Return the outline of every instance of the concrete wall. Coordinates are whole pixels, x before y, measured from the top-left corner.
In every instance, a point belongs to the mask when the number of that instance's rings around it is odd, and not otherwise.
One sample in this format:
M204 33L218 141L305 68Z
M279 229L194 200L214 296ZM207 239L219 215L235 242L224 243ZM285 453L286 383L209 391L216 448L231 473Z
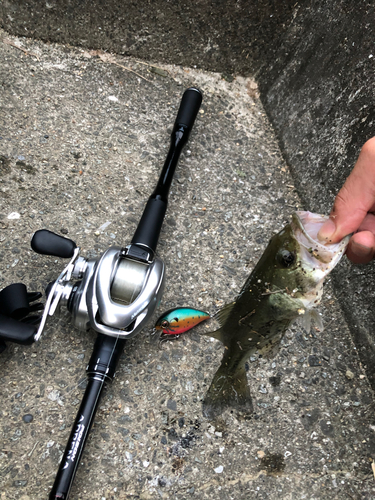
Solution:
M10 33L34 37L39 39L93 48L98 48L151 61L165 62L211 70L228 74L235 72L243 74L253 70L278 41L292 16L295 1L289 0L282 2L271 0L259 2L243 0L146 0L142 1L94 0L4 0L0 8L3 27Z
M0 5L1 24L9 33L74 45L103 49L156 62L167 62L221 72L227 79L232 74L255 75L260 85L262 100L278 134L282 150L295 178L299 194L309 210L328 212L336 194L352 167L363 143L375 133L375 99L373 82L375 71L375 19L373 2L348 0L284 2L265 0L256 2L188 0L184 1L114 1L6 0ZM373 310L375 290L373 265L352 267L348 264L334 275L344 310L374 388L375 384L373 335L375 324Z
M263 103L278 135L284 155L291 169L300 195L307 209L328 213L335 196L352 168L365 141L375 135L375 93L374 86L375 64L375 19L373 2L323 1L319 2L306 2L297 9L293 20L284 33L282 42L276 51L274 62L261 67L258 75ZM375 386L374 362L375 358L374 339L375 326L374 311L375 286L373 265L361 266L351 266L347 265L333 274L341 304L352 332L363 363L366 367L373 387Z

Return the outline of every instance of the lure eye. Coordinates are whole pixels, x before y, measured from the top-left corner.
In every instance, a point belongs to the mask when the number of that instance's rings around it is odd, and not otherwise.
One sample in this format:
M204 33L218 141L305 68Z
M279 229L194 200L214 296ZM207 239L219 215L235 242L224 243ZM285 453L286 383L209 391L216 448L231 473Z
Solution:
M163 320L161 323L161 327L164 328L168 328L169 326L169 322L167 320Z
M278 252L277 257L277 258L279 262L282 266L287 268L291 266L295 261L295 257L294 253L289 251L290 250L283 249Z

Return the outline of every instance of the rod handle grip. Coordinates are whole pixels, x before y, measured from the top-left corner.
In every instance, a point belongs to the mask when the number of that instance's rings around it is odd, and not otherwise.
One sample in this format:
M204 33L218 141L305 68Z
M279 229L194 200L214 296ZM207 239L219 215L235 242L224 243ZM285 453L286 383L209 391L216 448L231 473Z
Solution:
M175 127L181 125L182 125L191 130L194 124L197 115L201 105L202 99L202 94L199 89L192 87L186 90L183 95L177 115L175 123Z

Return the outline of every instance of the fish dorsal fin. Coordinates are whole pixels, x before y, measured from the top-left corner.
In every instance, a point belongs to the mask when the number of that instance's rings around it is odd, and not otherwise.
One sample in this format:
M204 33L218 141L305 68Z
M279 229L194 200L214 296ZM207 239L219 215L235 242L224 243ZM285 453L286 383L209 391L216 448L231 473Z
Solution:
M228 304L218 311L213 317L218 323L220 328L222 328L229 317L234 307L236 302L233 302Z

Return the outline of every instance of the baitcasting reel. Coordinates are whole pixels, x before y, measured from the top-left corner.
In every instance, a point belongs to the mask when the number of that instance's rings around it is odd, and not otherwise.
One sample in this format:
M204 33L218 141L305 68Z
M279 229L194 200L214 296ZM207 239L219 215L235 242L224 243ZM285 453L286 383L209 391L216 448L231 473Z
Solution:
M85 259L79 255L79 249L73 241L46 230L37 231L32 238L31 247L36 253L71 259L56 281L50 284L46 289L47 298L38 329L24 326L21 333L19 325L11 325L15 332L13 338L9 338L9 326L0 327L0 339L29 343L39 340L48 318L62 307L66 307L72 315L73 325L83 331L91 328L99 333L113 337L130 338L137 334L146 324L159 304L163 291L165 269L162 260L155 256L156 248L168 203L168 195L174 172L181 152L188 139L202 101L202 95L197 88L189 88L184 92L171 135L171 144L161 173L155 189L149 198L130 245L123 247L112 246L97 259Z
M48 316L52 316L60 307L66 307L72 315L72 320L75 327L81 330L93 329L98 332L111 336L130 338L138 333L148 321L159 303L163 292L165 271L164 264L160 258L154 256L153 250L145 245L132 243L124 248L112 246L97 259L85 259L79 255L79 249L73 241L46 230L40 230L35 233L31 242L32 249L40 254L71 258L69 263L55 282L50 284L47 289L48 296L38 331L35 336L35 340L39 340Z

